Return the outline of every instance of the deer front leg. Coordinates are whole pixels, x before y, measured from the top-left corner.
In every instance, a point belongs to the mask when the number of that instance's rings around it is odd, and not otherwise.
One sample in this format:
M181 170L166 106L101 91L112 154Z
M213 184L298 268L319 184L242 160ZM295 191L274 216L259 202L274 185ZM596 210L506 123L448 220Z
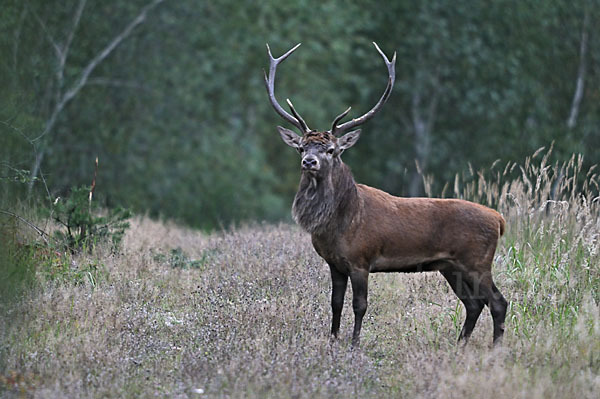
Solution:
M332 322L331 333L334 338L337 338L340 326L340 322L343 306L345 293L347 285L348 276L338 271L334 265L330 265L332 284L332 294L331 298L332 316Z
M353 271L350 275L353 293L353 309L355 317L355 321L352 342L352 347L357 347L359 343L361 329L363 318L366 312L367 306L368 280L368 271L360 269Z

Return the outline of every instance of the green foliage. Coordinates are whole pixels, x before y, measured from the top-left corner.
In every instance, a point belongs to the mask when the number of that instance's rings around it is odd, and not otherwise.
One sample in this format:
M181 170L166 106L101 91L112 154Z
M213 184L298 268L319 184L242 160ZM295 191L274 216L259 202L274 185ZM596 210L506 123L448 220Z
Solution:
M19 230L15 219L2 217L0 221L0 310L3 310L4 304L12 301L20 296L25 290L33 285L35 280L36 262L35 254L38 249L35 245L24 244L23 241L18 239Z
M67 198L59 198L54 202L52 212L53 218L65 228L55 233L55 237L63 244L65 248L69 248L72 252L86 248L90 249L95 245L102 242L110 242L114 252L118 249L124 234L129 225L128 220L131 216L131 211L118 207L108 210L105 216L98 216L95 202L91 201L90 187L83 186L73 189Z
M55 250L50 247L44 247L39 250L36 260L38 265L37 268L43 281L49 281L63 284L86 285L94 289L100 281L108 279L108 273L100 259L92 257L84 257L78 256L67 251L59 251Z
M23 169L19 169L11 168L12 175L0 177L0 182L4 181L8 181L20 183L28 183L32 181L36 181L39 179L36 177L31 177L31 173L30 170Z

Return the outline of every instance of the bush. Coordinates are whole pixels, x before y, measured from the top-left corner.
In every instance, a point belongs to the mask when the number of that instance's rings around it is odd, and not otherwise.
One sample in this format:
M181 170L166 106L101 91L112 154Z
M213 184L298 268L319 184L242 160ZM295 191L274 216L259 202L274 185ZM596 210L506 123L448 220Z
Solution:
M130 211L120 207L108 210L106 216L98 216L99 212L95 204L91 200L91 189L88 185L72 189L69 198L58 198L54 203L52 209L53 218L67 230L55 232L55 238L73 253L84 248L90 249L93 245L103 242L110 241L114 252L118 249L125 232L129 225L128 219L132 216Z

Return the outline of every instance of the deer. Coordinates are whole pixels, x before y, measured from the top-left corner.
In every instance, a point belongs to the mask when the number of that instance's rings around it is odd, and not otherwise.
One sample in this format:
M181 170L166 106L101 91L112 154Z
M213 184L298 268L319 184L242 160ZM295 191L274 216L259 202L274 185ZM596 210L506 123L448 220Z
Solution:
M383 94L373 108L360 117L341 123L350 111L350 107L335 118L329 131L312 130L287 98L290 114L277 102L274 90L277 67L299 47L301 42L278 58L274 58L267 43L267 50L270 60L269 73L264 72L265 83L270 102L277 114L299 130L301 135L281 126L276 127L284 143L296 150L301 156L301 173L299 187L292 204L292 217L301 228L310 234L313 247L329 266L332 284L331 299L331 335L334 340L338 338L341 316L348 279L352 287L352 307L354 314L354 326L351 344L353 348L359 345L362 322L367 309L369 273L438 271L443 276L466 310L466 317L458 339L466 344L484 307L488 305L493 321L493 346L501 343L505 328L504 324L508 303L496 286L492 277L492 265L498 241L505 231L505 220L497 211L479 204L460 199L397 197L375 188L356 183L350 169L341 159L341 155L358 141L362 130L351 130L371 119L382 107L391 94L395 79L396 52L390 60L374 41L375 50L383 57L388 73L388 82Z

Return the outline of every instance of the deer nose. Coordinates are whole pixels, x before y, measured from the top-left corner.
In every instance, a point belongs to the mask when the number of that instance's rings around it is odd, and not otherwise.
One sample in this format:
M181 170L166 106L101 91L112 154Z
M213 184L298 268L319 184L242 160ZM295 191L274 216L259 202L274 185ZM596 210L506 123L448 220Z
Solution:
M307 156L302 159L302 167L303 169L312 170L316 170L319 168L319 164L318 159L312 156Z

